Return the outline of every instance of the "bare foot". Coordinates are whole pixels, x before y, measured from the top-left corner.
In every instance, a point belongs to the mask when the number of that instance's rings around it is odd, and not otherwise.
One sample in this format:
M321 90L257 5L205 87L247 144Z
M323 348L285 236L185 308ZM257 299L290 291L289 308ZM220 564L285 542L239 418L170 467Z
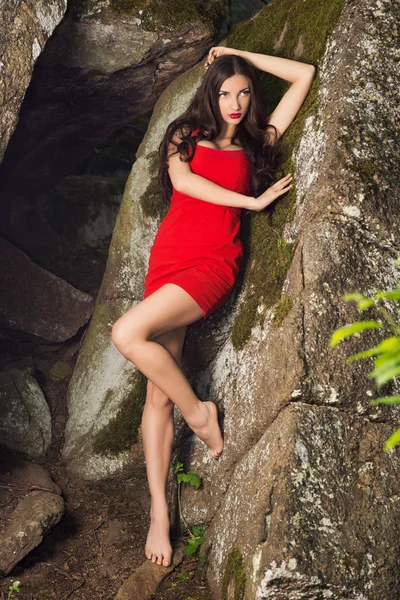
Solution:
M202 441L206 443L210 450L210 456L216 460L221 455L224 443L218 421L218 413L217 406L211 401L202 402L201 408L204 412L204 424L200 427L193 427L190 425L191 428Z
M157 510L150 509L151 522L145 545L145 556L154 563L165 566L170 566L172 554L172 547L170 543L169 531L170 527L168 512L168 506L165 502L165 506L161 505L157 506Z

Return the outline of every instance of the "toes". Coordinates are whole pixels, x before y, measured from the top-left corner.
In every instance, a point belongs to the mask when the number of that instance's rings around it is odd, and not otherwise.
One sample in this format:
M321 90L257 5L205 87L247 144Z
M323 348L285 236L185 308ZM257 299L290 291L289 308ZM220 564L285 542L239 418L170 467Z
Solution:
M170 563L169 559L165 558L164 557L163 564L165 566L169 566L170 564Z

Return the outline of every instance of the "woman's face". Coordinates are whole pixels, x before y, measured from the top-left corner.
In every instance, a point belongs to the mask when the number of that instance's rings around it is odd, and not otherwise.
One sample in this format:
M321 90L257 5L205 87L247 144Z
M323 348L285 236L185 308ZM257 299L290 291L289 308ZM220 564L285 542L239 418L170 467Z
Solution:
M219 106L223 120L230 125L236 125L242 121L250 105L250 87L247 79L244 75L236 74L235 75L225 80L222 85L219 91Z

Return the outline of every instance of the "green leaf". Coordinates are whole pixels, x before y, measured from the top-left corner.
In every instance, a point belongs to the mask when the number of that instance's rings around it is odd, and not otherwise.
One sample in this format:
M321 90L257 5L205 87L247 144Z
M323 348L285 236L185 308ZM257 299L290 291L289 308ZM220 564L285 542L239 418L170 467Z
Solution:
M352 355L346 359L346 362L349 363L360 358L364 358L380 354L386 352L394 351L398 349L400 352L400 337L396 336L392 336L385 339L376 346L368 350Z
M354 300L358 301L367 298L361 293L357 293L347 293L343 295L343 299L347 301Z
M354 300L358 302L358 311L361 312L366 309L375 304L375 300L367 297L365 296L361 293L350 293L343 296L344 300L351 301L349 300Z
M204 531L205 529L203 525L197 525L199 526L194 526L192 531L195 536L199 536L204 534Z
M355 361L364 358L366 358L377 355L376 347L374 348L357 353L348 357L347 357L345 362L348 364Z
M370 378L374 378L378 386L380 386L394 377L400 375L400 360L394 361L388 361L390 362L385 364L369 373L368 376Z
M385 443L384 448L385 451L388 451L396 445L400 443L400 429L397 429L392 435Z
M197 545L196 547L192 546L185 546L184 549L185 554L188 556L192 556L196 554L197 550Z
M333 347L337 345L341 341L346 338L362 331L370 329L374 329L382 327L382 323L372 320L368 321L363 321L355 322L351 324L345 326L335 331L332 335L330 342L330 346Z
M184 463L180 462L178 458L175 458L173 465L174 473L175 474L176 474L182 470L183 464Z
M370 405L373 406L380 404L400 404L400 395L396 395L394 396L390 396L380 397L370 401Z
M381 354L374 360L374 364L375 368L379 367L382 365L398 360L400 360L400 352L397 348L396 350L388 352Z
M400 288L398 289L386 291L381 291L376 294L376 299L385 298L392 300L400 300Z
M387 338L380 343L377 347L379 350L379 352L385 352L397 349L400 349L400 337L396 336L392 336L388 338Z
M198 538L194 538L192 537L188 539L188 544L192 545L190 546L195 546L197 547L199 545Z
M192 472L190 472L188 473L190 477L188 481L191 486L197 488L199 488L201 484L201 480L199 476L196 474Z

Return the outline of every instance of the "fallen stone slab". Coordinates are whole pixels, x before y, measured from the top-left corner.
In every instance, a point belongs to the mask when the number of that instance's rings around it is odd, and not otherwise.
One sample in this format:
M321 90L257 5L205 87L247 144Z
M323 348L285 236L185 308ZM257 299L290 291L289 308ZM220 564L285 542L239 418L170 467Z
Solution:
M64 512L64 501L59 495L47 492L36 492L20 500L12 515L8 526L0 536L0 576L5 576L32 550L42 542L43 538L60 520Z
M150 600L163 580L182 562L184 556L183 547L180 547L174 551L172 558L171 565L167 567L166 566L154 564L150 560L146 560L122 585L114 599L115 600Z
M14 368L0 372L0 442L11 448L27 454L34 459L44 457L51 443L52 433L51 414L42 390L34 377L18 369Z
M36 463L30 462L19 457L17 459L6 456L6 460L3 464L6 466L0 476L0 483L11 483L20 487L25 486L26 490L34 489L49 492L60 495L62 493L60 488L51 478L51 477L43 467ZM0 463L4 457L0 455Z
M82 326L86 324L92 313L94 306L94 299L89 295L75 288L65 281L34 263L24 252L0 237L0 270L2 274L0 281L0 324L10 329L25 333L40 339L55 342L64 341L74 336Z

